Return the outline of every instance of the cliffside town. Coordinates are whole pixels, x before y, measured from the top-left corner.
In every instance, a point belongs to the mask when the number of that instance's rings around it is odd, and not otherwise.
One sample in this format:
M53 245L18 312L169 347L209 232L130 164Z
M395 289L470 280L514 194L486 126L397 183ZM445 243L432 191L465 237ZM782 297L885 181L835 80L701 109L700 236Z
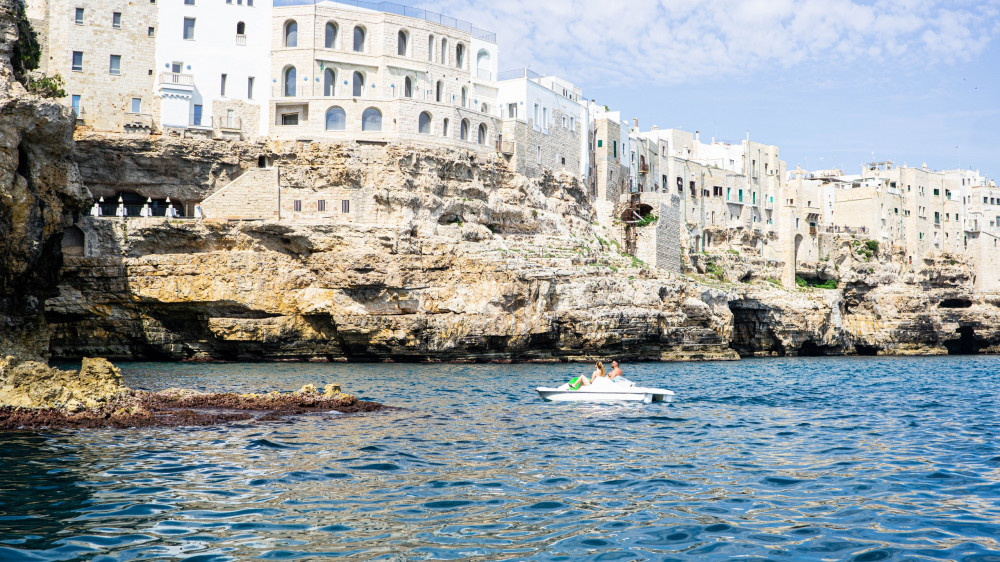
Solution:
M234 47L251 45L258 30L273 47L259 80L247 76L247 97L226 94L237 74L212 75L213 88L201 87L198 57L175 68L162 36L169 24L186 34L203 17L176 6L88 5L81 14L52 1L31 11L50 55L58 43L83 65L116 43L67 32L84 28L95 37L150 28L150 61L172 70L155 73L140 64L117 67L150 82L111 80L94 72L67 70L67 106L32 98L8 78L0 119L5 147L0 188L0 296L0 357L211 360L560 361L612 357L631 360L733 359L768 355L996 353L1000 344L1000 303L991 205L1000 204L1000 192L978 172L916 169L877 162L860 173L787 171L776 147L746 140L703 143L696 132L637 129L560 78L521 73L500 81L488 32L331 2L313 9L268 7L254 13L267 28L240 19ZM192 31L209 57L219 37ZM212 16L238 17L239 3Z

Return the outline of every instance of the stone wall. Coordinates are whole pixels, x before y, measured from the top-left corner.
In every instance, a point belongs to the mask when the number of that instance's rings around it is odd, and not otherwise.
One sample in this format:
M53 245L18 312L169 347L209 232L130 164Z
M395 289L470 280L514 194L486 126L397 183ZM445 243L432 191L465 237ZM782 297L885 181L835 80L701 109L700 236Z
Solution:
M582 130L582 124L576 123L573 129L562 126L563 112L553 107L552 112L552 124L547 129L535 128L533 121L513 120L513 127L509 124L512 120L504 120L504 132L513 129L513 139L505 133L504 140L514 140L514 152L510 159L511 168L517 173L530 177L538 177L546 171L561 172L578 175L582 159L587 157L580 152Z
M279 170L275 168L249 170L201 202L201 206L204 218L211 219L274 219L278 217L279 200L277 187Z

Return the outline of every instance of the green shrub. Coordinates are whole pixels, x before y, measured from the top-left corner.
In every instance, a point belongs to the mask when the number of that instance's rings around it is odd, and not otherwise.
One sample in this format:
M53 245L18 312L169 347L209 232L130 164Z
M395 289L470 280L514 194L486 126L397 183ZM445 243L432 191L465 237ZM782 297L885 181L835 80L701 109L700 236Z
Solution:
M879 248L879 242L876 240L867 240L865 244L870 251L874 254L878 252Z
M57 74L53 76L44 76L36 80L28 76L25 84L27 90L31 93L46 98L63 98L67 95L63 88L64 84L62 77Z
M643 227L657 222L659 217L650 213L644 217L634 225L638 227Z
M800 287L807 287L808 285L807 281L799 276L796 276L795 279L796 285Z
M838 289L838 283L836 280L832 279L821 282L817 280L807 280L799 276L796 276L795 281L797 286L803 288L807 287L825 289Z
M11 61L15 78L23 84L29 72L38 68L41 54L41 50L36 34L27 18L23 0L13 0L18 37L12 48Z

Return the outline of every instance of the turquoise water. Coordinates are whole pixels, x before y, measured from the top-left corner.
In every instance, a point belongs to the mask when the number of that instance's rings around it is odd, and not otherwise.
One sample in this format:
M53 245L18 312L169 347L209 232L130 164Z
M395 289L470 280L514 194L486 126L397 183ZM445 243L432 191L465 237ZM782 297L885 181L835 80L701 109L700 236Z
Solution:
M544 403L532 388L563 381L586 367L563 365L124 364L128 384L152 390L181 386L210 390L293 390L307 383L339 382L349 391L402 409L363 415L317 414L290 421L204 428L25 432L0 435L0 559L61 560L191 559L211 560L348 558L352 559L619 560L717 559L832 560L1000 560L1000 380L997 358L840 358L755 360L732 363L623 365L628 376L642 384L672 388L679 398L673 405L597 405Z

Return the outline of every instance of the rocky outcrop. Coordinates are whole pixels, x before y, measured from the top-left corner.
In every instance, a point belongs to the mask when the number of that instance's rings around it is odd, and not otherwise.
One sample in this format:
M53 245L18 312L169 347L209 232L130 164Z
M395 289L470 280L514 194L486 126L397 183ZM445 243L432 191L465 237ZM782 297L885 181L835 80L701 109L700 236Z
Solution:
M0 0L0 32L3 38L0 50L0 357L9 355L24 360L43 360L48 350L47 330L43 316L43 300L55 293L61 262L60 244L64 228L77 220L80 211L89 203L89 197L79 179L75 165L71 160L73 120L70 109L55 102L28 96L21 85L11 80L9 60L10 49L16 36L11 0Z

